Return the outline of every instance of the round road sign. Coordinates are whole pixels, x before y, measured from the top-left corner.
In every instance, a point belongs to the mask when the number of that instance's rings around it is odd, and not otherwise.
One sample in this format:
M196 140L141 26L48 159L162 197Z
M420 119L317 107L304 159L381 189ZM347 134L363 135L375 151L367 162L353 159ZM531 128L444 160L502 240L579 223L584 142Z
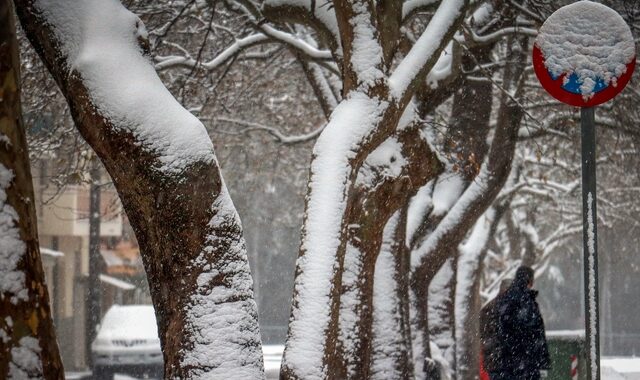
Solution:
M555 98L572 106L591 107L606 102L621 92L631 78L636 62L634 40L628 25L618 13L604 5L584 0L560 8L547 19L541 28L533 47L533 64L535 73L543 87Z

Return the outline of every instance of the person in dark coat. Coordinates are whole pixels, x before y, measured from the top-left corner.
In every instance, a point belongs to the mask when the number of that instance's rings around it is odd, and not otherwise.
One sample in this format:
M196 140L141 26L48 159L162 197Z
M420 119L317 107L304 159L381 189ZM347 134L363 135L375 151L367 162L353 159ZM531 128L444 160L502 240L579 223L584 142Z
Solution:
M491 380L538 380L541 376L540 371L549 369L551 364L546 340L544 324L536 299L538 292L532 289L534 276L534 271L529 267L521 266L517 271L513 282L507 291L501 296L497 302L498 323L497 334L500 347L499 352L499 370L492 374Z
M482 370L489 374L500 371L500 344L498 336L498 329L499 317L497 305L501 298L509 288L512 282L510 279L505 279L500 284L499 294L482 308L480 316L481 356L482 360L481 365ZM491 375L488 379L492 380Z

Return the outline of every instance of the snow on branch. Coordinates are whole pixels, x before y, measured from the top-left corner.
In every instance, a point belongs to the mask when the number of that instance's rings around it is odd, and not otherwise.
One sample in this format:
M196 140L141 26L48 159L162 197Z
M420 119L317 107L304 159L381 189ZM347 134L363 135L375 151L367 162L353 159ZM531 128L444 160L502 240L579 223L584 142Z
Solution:
M506 36L513 35L523 35L531 37L536 37L538 33L536 29L514 26L516 27L506 27L485 35L479 35L475 33L475 31L470 28L466 28L471 41L475 43L486 44L491 44L497 42ZM461 42L463 42L461 37Z
M293 35L274 28L268 25L264 24L260 26L260 30L268 36L286 44L298 51L313 59L320 60L330 60L332 56L331 52L327 50L321 50L299 38Z
M66 58L70 74L76 73L83 81L92 102L117 130L131 133L138 144L160 161L159 170L169 173L178 173L196 162L214 162L213 146L201 122L181 106L164 86L158 77L152 65L142 53L139 41L147 38L147 32L140 19L115 0L90 0L81 2L57 0L44 0L35 3L38 10L52 27L61 50Z
M341 43L340 34L332 0L266 0L263 5L263 11L268 18L272 18L276 21L290 21L301 22L312 27L321 35L331 40L326 42L337 55L341 55Z
M335 2L336 15L338 19L341 32L344 36L351 36L351 39L345 39L343 48L344 62L343 72L344 82L343 92L347 93L358 87L369 89L374 88L385 76L382 70L384 64L383 49L380 38L380 34L373 22L373 6L367 2L343 2Z
M217 121L236 124L247 127L241 131L233 132L238 134L247 133L255 131L262 131L268 133L277 141L287 145L307 142L316 139L324 129L324 125L315 129L308 133L300 135L286 135L276 128L253 122L223 117L219 117L214 120Z
M303 60L301 60L304 72L320 104L326 118L328 119L333 111L337 106L341 99L339 90L335 89L327 75L331 75L331 73L326 74L319 65L314 62Z
M435 62L438 57L433 56L448 43L446 36L452 34L454 27L464 16L466 6L468 2L464 0L443 0L438 9L422 34L406 56L399 64L390 77L389 82L390 92L393 97L400 99L406 97L409 88L415 81L419 80L426 69L432 69L427 65L431 61Z
M155 66L156 70L162 70L175 67L195 68L199 66L208 71L213 71L239 54L246 49L265 43L280 42L308 57L314 60L330 60L332 57L331 52L326 50L321 50L309 43L291 34L273 28L267 25L261 25L260 30L262 33L250 35L236 40L213 59L209 61L198 64L198 62L190 56L159 56L155 58L156 62Z
M237 40L210 61L204 62L199 65L206 70L211 71L216 69L220 66L246 49L262 43L266 43L272 41L269 37L263 34L255 34ZM198 67L198 62L190 56L156 56L155 58L156 62L155 67L158 71L175 67L183 67L192 69Z
M264 22L263 16L257 6L249 1L245 0L236 0L233 6L248 16L257 30L276 41L281 42L300 53L305 55L312 59L319 60L329 60L333 57L331 52L327 50L322 50L317 48L317 44L308 43L303 39L291 33L271 27Z
M408 0L403 3L402 10L402 20L405 21L417 13L426 10L430 10L436 6L440 0Z
M489 182L492 175L489 170L485 161L480 172L474 180L468 187L438 225L434 231L429 236L413 253L411 259L412 268L417 268L425 262L436 247L450 231L460 224L462 218L466 216L472 205L476 203L490 187Z

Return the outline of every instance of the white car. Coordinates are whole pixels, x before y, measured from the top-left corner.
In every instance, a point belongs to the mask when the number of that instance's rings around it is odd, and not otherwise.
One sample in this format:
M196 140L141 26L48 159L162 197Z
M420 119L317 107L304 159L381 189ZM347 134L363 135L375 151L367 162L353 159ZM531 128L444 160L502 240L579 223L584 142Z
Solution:
M150 375L152 377L162 378L163 368L163 357L159 340L154 309L151 305L132 305L126 306L114 305L108 310L99 326L98 333L91 346L93 362L93 373L95 378L99 380L113 379L114 373L124 373L136 376Z

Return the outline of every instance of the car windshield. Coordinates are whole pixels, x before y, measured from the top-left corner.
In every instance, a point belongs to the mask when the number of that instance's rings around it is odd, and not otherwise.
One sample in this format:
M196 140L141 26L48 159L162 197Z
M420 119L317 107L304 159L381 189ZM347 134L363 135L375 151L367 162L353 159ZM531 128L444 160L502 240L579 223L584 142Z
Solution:
M103 320L98 336L100 338L156 339L158 337L156 320L154 311L152 306L148 305L124 306L114 305L106 314Z

